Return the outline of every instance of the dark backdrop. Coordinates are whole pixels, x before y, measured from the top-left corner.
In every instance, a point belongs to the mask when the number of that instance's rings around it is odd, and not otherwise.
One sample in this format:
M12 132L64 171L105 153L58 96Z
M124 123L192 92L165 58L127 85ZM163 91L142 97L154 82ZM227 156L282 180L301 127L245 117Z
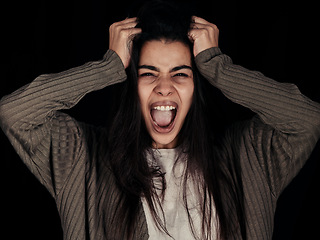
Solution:
M30 82L40 74L58 72L77 66L89 61L101 59L108 48L108 26L114 22L122 20L128 16L134 16L140 1L74 0L51 0L39 1L13 1L2 6L3 17L1 32L3 48L2 55L0 97L13 91L19 87ZM318 79L316 72L314 49L316 45L313 41L318 28L312 10L318 7L308 2L272 0L255 1L215 0L181 1L193 4L197 15L215 23L220 29L220 46L223 52L229 55L235 63L250 69L260 71L266 75L281 82L291 82L297 84L301 91L310 98L320 102ZM1 150L1 175L5 177L1 182L1 199L5 201L1 206L1 239L62 239L62 232L59 218L54 201L46 190L25 167L2 132L0 130ZM312 239L318 233L319 198L317 182L319 184L319 143L308 163L280 197L276 213L274 239ZM74 108L68 112L79 120L102 126L110 117L109 111L114 92L112 87L89 94ZM226 114L234 119L245 118L250 115L248 111L223 99Z

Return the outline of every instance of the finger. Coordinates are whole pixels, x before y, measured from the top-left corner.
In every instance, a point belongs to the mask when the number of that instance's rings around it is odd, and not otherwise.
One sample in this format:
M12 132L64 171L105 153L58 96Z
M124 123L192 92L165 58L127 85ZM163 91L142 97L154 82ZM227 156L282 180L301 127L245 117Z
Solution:
M120 29L128 29L135 28L135 26L139 23L135 22L128 22L130 23L126 23L119 26Z
M202 18L196 16L192 16L192 20L194 23L198 23L207 25L211 23Z
M124 20L117 22L113 23L111 26L114 28L120 27L127 24L132 23L136 23L137 25L137 18L135 17L133 18L127 18Z
M122 32L123 33L130 32L131 29L134 29L137 24L137 22L128 22L130 23L126 23L121 25L111 25L109 29L109 30L110 33L115 32L113 33L118 33ZM127 31L128 30L130 31Z
M191 23L190 25L191 29L201 29L206 28L210 25L208 25L197 23Z
M214 24L209 22L204 19L199 17L194 16L192 17L193 21L191 24L198 26L198 28L205 28L205 26L207 26L211 27L215 29L217 29L217 26Z
M129 42L133 40L134 37L138 34L142 32L143 31L139 28L129 28L127 29L122 29L120 32L120 37L125 39L129 40Z
M191 29L188 33L188 37L191 42L193 42L198 38L199 32L202 30L198 29L194 28L196 29Z
M192 42L196 41L199 38L203 38L205 35L205 38L212 38L213 35L214 37L214 30L209 28L192 28L194 29L190 29L188 33L188 37L191 41Z
M194 42L194 38L193 34L189 31L188 36L188 38L191 42L192 44Z
M138 34L142 32L142 29L140 28L132 28L131 30L130 28L129 36L137 35Z
M190 30L195 30L196 28L196 30L207 31L207 32L212 34L216 34L220 31L219 30L216 25L212 24L208 25L207 24L195 23L191 23L190 26Z
M123 20L118 22L120 24L124 24L132 22L136 22L137 21L137 17L133 17L131 18L127 18Z

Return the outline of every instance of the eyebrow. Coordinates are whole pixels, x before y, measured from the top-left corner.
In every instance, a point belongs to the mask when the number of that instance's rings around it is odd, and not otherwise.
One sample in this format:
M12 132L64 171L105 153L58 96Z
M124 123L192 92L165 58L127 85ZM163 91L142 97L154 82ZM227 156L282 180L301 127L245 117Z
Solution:
M188 69L192 71L193 71L192 67L187 65L179 65L181 66L177 66L173 68L169 71L170 73L178 71L182 69ZM154 71L160 72L160 69L154 66L148 65L141 65L137 67L139 68L137 69L148 69Z

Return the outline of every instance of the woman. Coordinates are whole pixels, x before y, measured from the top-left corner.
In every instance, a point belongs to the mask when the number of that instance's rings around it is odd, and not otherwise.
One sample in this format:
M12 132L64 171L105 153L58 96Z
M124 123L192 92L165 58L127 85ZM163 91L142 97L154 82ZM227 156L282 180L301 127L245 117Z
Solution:
M94 62L57 74L41 75L30 84L1 99L0 106L1 127L30 171L43 183L55 199L61 219L65 239L254 239L272 239L273 217L278 196L307 160L320 135L320 105L302 95L294 85L279 83L262 75L233 64L228 56L222 54L218 46L218 28L202 18L182 14L176 6L155 2L144 7L137 18L128 18L111 26L109 50L101 61ZM58 110L72 108L85 94L121 82L124 87L118 112L112 125L103 130L79 122ZM249 121L237 124L224 131L221 127L214 105L205 91L211 85L216 87L229 99L254 111L257 115Z

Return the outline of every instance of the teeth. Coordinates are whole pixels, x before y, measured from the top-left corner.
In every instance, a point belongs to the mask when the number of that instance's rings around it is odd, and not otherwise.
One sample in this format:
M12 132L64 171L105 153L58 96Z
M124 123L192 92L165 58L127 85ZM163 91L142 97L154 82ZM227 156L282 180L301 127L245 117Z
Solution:
M165 111L169 111L175 109L175 107L173 106L157 106L153 108L156 110Z

